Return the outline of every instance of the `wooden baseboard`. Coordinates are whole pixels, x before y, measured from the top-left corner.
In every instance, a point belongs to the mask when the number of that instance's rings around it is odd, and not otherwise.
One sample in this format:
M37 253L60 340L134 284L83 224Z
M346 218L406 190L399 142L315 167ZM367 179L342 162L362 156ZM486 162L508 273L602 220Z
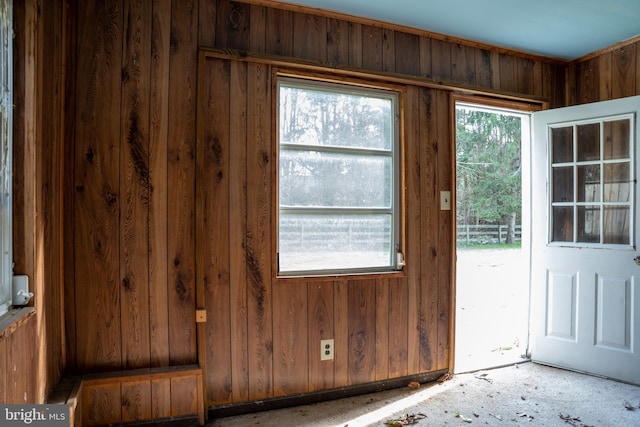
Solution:
M333 400L398 388L406 387L411 382L428 383L436 380L448 372L446 369L438 371L369 383L309 393L288 396L214 407L208 409L209 420L244 414L317 403L324 401Z

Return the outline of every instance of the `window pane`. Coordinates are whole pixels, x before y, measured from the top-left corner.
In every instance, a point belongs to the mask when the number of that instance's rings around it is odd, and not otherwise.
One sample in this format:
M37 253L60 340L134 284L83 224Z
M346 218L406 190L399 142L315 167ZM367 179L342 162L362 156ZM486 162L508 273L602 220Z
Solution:
M629 211L630 211L628 207L617 207L604 207L604 243L617 244L630 244L629 237L629 224L630 218Z
M573 242L573 207L553 207L553 229L552 240L556 241Z
M631 155L629 154L630 128L630 123L628 119L620 120L604 122L604 159L616 159L627 158Z
M552 151L553 155L552 162L554 163L573 162L573 126L570 127L554 128L551 135L552 139Z
M622 163L613 163L604 165L604 202L626 202L630 201L631 192L630 173L630 165L627 161Z
M573 193L573 166L567 167L553 168L553 202L571 202L574 200Z
M280 114L279 130L281 143L292 144L366 148L388 150L392 150L394 117L392 100L366 94L342 93L323 87L292 87L281 85L279 95Z
M578 161L600 160L600 123L594 123L592 124L581 125L577 126L578 140L577 138Z
M578 166L578 195L577 202L596 202L600 201L600 164L596 165Z
M581 242L600 243L600 206L580 206L578 209L578 232L577 241Z
M392 180L392 159L388 156L370 156L298 150L281 150L280 161L280 205L290 207L304 207L317 206L328 207L391 208L392 202L391 184Z
M392 215L387 214L351 215L285 214L281 213L279 233L279 270L287 272L295 271L336 270L377 267L388 267L393 265Z

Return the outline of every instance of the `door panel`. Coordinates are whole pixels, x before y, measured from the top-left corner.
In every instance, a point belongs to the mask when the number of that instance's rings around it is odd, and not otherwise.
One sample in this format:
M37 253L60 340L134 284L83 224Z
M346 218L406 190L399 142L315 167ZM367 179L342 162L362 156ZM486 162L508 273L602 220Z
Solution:
M533 114L532 175L532 255L531 354L534 361L640 384L640 314L640 290L638 286L640 267L633 260L639 255L637 229L638 221L635 148L638 140L637 120L640 97L622 99L541 112Z

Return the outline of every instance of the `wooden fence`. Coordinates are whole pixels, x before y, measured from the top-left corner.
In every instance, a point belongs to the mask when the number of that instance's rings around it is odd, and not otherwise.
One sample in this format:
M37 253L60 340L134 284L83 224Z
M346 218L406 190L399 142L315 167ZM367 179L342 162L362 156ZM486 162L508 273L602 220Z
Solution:
M474 243L505 243L508 232L508 225L463 225L459 224L457 227L457 242L469 244ZM522 229L522 225L515 225L515 241L521 241Z

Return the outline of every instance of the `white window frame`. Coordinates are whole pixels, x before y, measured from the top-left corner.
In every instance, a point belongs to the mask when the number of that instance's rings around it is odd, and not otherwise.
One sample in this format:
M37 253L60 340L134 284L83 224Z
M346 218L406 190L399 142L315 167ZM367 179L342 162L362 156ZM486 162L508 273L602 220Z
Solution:
M12 298L12 278L13 270L12 237L12 185L13 97L13 0L0 0L0 133L1 137L0 166L0 315L6 313L11 306Z
M325 90L329 92L361 95L392 100L393 111L392 132L393 138L391 150L385 151L372 148L358 148L314 145L308 146L280 142L280 113L277 107L277 114L276 127L278 135L276 139L277 148L276 152L277 164L276 204L277 208L276 233L277 245L276 251L277 267L277 276L282 277L321 276L386 273L402 271L404 264L404 257L402 253L401 236L402 217L401 212L401 177L400 116L400 107L401 97L400 91L381 87L371 87L346 83L337 83L306 79L302 77L279 76L277 80L277 105L280 106L279 97L281 85L312 90ZM283 207L280 200L279 163L282 150L292 148L334 154L384 156L390 157L392 166L391 179L391 206L387 208L352 208L330 207ZM350 268L338 268L290 270L280 271L280 214L285 211L291 213L304 212L308 214L361 214L365 213L378 214L391 214L391 233L389 259L389 264L384 266L373 266Z

